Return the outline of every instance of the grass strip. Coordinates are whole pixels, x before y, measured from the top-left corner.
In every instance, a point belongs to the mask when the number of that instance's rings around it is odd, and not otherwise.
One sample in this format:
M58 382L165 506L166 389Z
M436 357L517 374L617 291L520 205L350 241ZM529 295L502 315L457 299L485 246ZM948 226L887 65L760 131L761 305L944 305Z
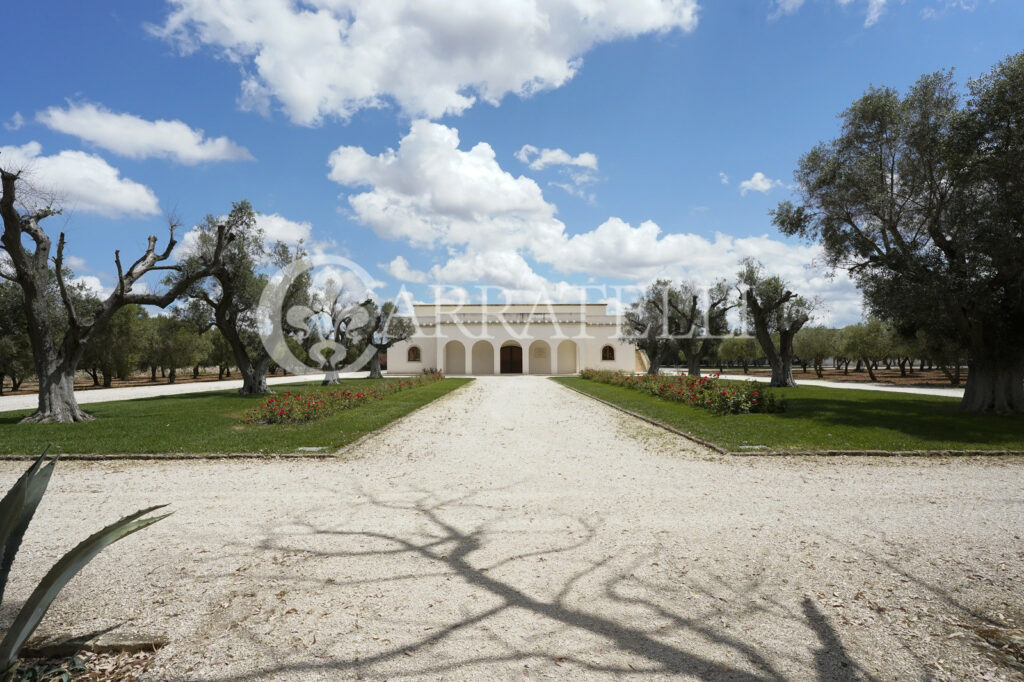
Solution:
M972 454L976 452L995 454L1024 454L1024 417L1017 415L971 415L958 412L959 399L945 397L807 386L784 389L772 389L778 398L786 399L786 412L767 414L717 415L707 411L656 397L628 388L603 384L576 377L557 377L555 381L712 444L723 450L736 454L791 453L861 453Z
M246 424L245 417L266 396L241 396L231 390L92 404L85 407L96 419L90 422L75 424L18 424L19 420L32 411L0 413L0 455L36 455L49 445L51 453L99 454L107 455L272 453L277 454L320 451L333 452L452 391L472 380L464 378L449 378L391 395L384 399L339 412L326 418L305 424ZM341 386L322 387L316 383L288 385L291 391L335 391L341 388L353 391L367 389L384 380L352 379L342 381Z

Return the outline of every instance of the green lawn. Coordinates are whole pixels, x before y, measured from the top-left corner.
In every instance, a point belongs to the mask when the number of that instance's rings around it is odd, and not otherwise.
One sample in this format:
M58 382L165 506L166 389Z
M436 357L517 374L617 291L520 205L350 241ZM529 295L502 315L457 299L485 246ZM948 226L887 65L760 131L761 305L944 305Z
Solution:
M787 389L771 389L777 396L786 400L787 410L781 413L719 416L708 411L655 397L627 388L607 385L575 377L554 378L554 380L686 432L733 452L758 452L753 446L763 446L768 450L880 450L893 451L926 450L1024 450L1024 416L964 415L957 411L958 399L922 395L803 386Z
M38 454L49 444L51 453L104 454L205 453L293 453L303 447L324 447L326 452L334 451L461 386L471 379L444 380L390 395L383 400L340 412L323 420L301 425L250 425L244 423L245 413L263 399L258 396L239 396L234 390L84 405L85 409L96 417L95 421L77 424L17 424L30 411L0 413L0 454ZM335 390L339 387L322 387L318 384L293 384L276 387L277 392ZM355 390L373 383L368 379L342 381L344 389Z

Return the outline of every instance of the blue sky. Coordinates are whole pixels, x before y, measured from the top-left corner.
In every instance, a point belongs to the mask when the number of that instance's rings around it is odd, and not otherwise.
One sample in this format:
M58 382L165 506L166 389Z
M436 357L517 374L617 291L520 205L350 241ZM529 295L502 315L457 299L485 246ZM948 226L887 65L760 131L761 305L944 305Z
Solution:
M175 2L19 2L5 9L7 67L0 113L0 163L26 166L32 180L62 196L67 214L49 221L51 231L66 229L77 273L95 287L110 287L113 249L140 253L150 232L165 236L166 214L173 211L188 227L209 213L225 214L233 201L247 197L264 216L268 235L305 239L312 250L350 257L380 279L379 294L392 297L403 285L422 301L431 299L431 284L444 283L444 296L456 298L479 283L507 287L514 298L574 300L581 284L643 284L658 276L706 281L735 272L737 259L752 254L789 279L798 291L823 298L823 320L843 324L859 317L858 295L845 276L829 279L813 265L816 249L778 236L766 213L789 193L799 155L836 133L836 115L871 84L905 88L923 73L954 67L961 83L1024 46L1024 3L1007 0L804 0L721 2L686 0L609 0L597 9L573 0L475 4L446 0L408 2L183 0Z

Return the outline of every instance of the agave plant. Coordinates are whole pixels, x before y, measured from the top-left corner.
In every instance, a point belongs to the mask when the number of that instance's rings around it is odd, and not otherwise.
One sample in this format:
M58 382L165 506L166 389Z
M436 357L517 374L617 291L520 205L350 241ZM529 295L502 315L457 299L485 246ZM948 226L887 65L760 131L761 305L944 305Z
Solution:
M168 516L168 514L144 518L148 513L167 505L160 505L138 511L104 528L77 545L55 564L40 582L24 604L0 643L0 679L8 679L15 668L20 650L35 630L53 601L66 584L94 557L107 546ZM19 479L0 502L0 604L3 598L12 563L30 522L49 482L57 457L44 464L47 455L45 451Z

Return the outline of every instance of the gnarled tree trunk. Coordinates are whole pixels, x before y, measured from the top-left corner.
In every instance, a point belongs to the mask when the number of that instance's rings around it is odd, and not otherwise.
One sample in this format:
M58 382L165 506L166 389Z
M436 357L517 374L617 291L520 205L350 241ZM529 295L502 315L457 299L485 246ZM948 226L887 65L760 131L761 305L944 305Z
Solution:
M969 363L966 389L960 407L961 411L977 413L990 412L1007 414L1014 413L1024 413L1024 359L1010 359L976 360L972 359ZM971 358L979 356L973 353Z
M74 381L77 364L77 357L70 360L54 357L46 365L48 370L39 373L39 383L38 404L36 412L22 420L22 423L70 423L90 421L95 419L79 407L74 393Z
M369 378L374 379L382 379L383 377L381 370L380 361L378 352L374 352L370 360L370 371Z
M243 379L243 385L239 390L239 394L243 395L262 394L268 394L273 392L269 387L267 383L267 374L271 360L267 355L256 359L253 363L246 360L245 364L239 363L239 371Z

